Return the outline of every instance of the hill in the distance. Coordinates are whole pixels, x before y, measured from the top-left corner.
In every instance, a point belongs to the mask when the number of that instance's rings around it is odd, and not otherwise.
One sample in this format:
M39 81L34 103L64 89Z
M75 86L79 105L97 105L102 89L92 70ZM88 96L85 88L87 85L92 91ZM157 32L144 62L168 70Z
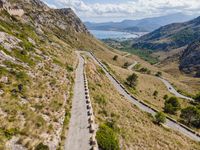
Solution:
M125 20L121 22L111 22L99 23L85 22L85 24L89 30L111 30L117 31L136 32L150 32L160 27L171 23L178 22L182 22L187 21L193 18L194 18L194 16L190 16L179 13L175 13L177 14L173 14L159 17L147 18L139 20Z

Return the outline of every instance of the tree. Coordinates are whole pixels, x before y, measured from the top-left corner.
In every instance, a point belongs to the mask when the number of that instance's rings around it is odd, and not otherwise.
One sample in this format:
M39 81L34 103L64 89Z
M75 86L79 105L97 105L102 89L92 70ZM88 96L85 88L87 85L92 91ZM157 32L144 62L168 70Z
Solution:
M173 114L177 114L176 113L180 108L180 104L177 98L175 97L170 97L169 99L165 101L164 111L167 113Z
M49 150L49 147L48 146L43 144L44 143L40 143L36 146L35 150Z
M197 107L191 106L190 106L186 108L181 110L181 114L180 116L186 124L190 126L191 125L193 125L195 127L200 127L200 111Z
M164 95L163 99L166 100L168 99L168 95Z
M131 75L126 79L129 86L131 87L135 87L137 83L138 76L134 73Z
M117 61L118 57L116 54L113 58L114 61Z
M164 113L160 112L158 112L157 114L156 112L155 118L155 122L158 124L165 123L166 121L166 117Z

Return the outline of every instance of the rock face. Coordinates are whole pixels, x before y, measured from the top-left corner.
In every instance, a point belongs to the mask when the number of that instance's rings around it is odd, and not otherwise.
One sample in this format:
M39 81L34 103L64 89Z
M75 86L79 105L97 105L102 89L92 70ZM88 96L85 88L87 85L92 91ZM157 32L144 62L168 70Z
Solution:
M188 22L182 23L176 23L165 26L162 27L148 34L143 36L136 41L133 45L134 48L146 49L159 51L165 51L182 47L192 43L193 42L200 39L200 17L197 18Z
M200 41L196 42L195 42L187 47L183 53L180 59L180 69L186 73L193 73L198 77L200 77Z

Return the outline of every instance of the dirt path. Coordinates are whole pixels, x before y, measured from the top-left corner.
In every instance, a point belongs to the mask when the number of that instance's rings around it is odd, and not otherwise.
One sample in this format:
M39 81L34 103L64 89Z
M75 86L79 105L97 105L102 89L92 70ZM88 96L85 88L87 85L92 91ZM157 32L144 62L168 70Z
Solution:
M132 68L136 66L138 63L136 60L134 63L127 67L129 68L126 69L131 70L132 70Z
M111 82L120 94L124 96L127 100L129 100L139 108L142 110L151 114L154 115L156 114L156 110L152 108L143 102L140 102L142 101L136 99L126 90L122 84L109 73L104 65L99 61L98 60L93 54L88 54L101 68L102 66L102 68L106 74L106 75ZM191 139L199 142L200 140L200 136L198 135L193 131L187 127L173 120L168 117L165 124L166 125L170 128L174 130L178 131Z
M75 83L73 100L72 105L71 117L69 126L69 130L67 138L65 142L64 150L89 150L91 147L89 142L90 140L91 135L90 135L88 126L89 126L88 122L87 109L86 101L85 97L84 84L83 67L84 69L84 59L80 56L81 55L77 52L79 59L79 63L77 68L76 73Z

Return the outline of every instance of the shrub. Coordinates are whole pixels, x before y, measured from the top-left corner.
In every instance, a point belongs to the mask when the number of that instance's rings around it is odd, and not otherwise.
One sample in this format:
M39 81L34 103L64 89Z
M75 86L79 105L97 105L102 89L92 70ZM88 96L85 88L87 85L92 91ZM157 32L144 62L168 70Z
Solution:
M157 72L155 75L155 76L160 77L162 76L162 72Z
M180 108L180 104L177 98L176 97L173 97L169 98L169 99L165 101L164 111L167 113L174 114L176 114L176 110L177 112Z
M158 91L154 91L153 96L157 96L156 97L158 96Z
M36 146L35 150L49 150L49 147L48 146L43 144L44 143L40 143Z
M127 80L127 84L131 87L135 87L136 86L138 77L137 74L133 73L133 74L129 76L126 80Z
M166 100L168 99L168 95L164 95L163 99Z
M200 125L200 111L197 107L191 106L190 106L186 108L181 110L181 114L180 117L182 118L184 123L190 126L191 125L195 127L198 127L199 129Z
M200 93L199 93L193 98L197 101L200 102Z
M116 54L113 58L114 61L117 61L118 57Z
M100 126L96 134L96 137L99 147L104 150L117 150L121 149L119 147L119 142L118 138L116 134L111 128L104 124L100 125Z
M158 124L165 123L166 121L166 117L164 113L160 112L158 112L157 114L156 112L155 118L155 122Z
M125 62L123 66L123 68L128 68L129 65L131 65L127 62Z
M107 103L107 101L104 95L98 95L94 97L96 103L100 104L101 105L106 105Z
M67 66L66 68L68 72L73 72L73 70L74 70L72 66L68 65Z

